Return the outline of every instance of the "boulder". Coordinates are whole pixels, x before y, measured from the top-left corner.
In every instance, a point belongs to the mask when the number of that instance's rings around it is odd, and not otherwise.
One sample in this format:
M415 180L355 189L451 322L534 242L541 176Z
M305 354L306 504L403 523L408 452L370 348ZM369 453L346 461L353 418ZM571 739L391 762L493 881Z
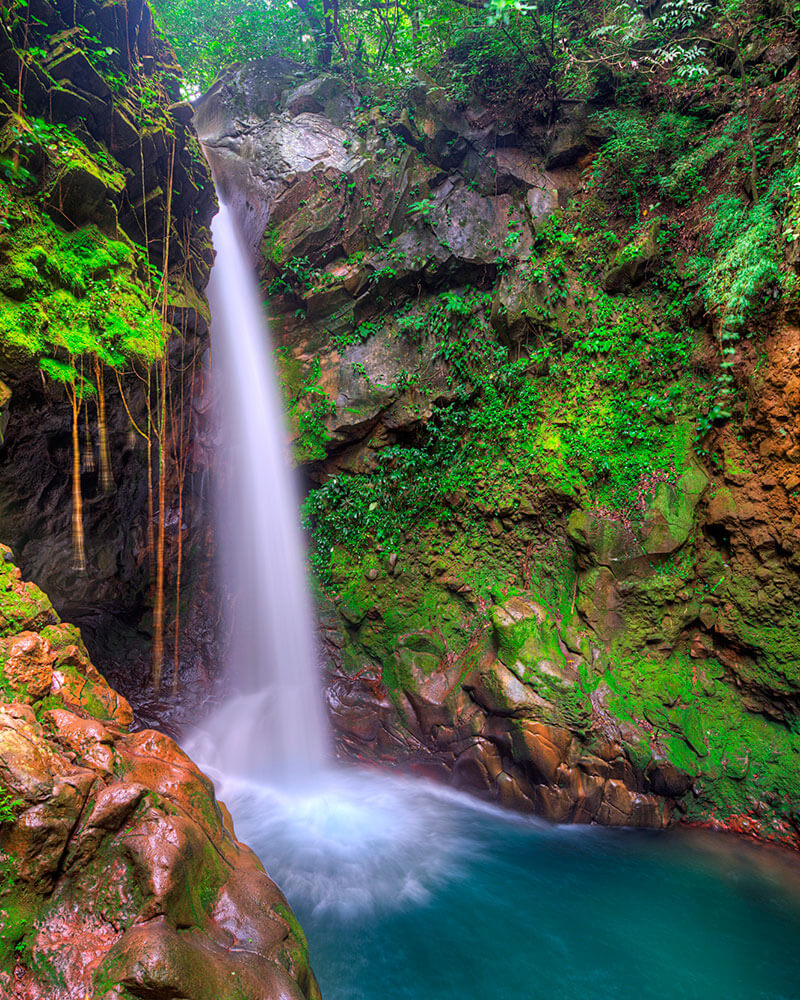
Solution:
M109 98L112 94L109 85L88 58L82 49L72 43L70 36L75 34L75 28L53 35L50 41L51 50L44 64L48 73L55 81L68 81L70 85L85 93L103 99Z
M644 551L650 556L666 556L678 550L688 541L694 530L696 508L709 482L708 474L697 464L691 461L683 470L676 484L662 484L657 488L644 519L642 530Z
M534 691L498 660L495 660L480 668L474 681L465 684L475 700L492 715L521 717L542 715L551 707Z
M607 137L607 131L589 120L586 107L580 104L572 109L567 117L555 125L546 159L547 170L571 166L589 153L598 148Z
M41 699L50 692L53 679L53 671L49 644L37 633L28 631L20 633L5 640L4 661L2 667L4 684L11 686L21 698L30 703Z
M574 545L583 568L600 565L608 567L621 575L642 557L642 545L632 528L620 518L585 510L577 509L570 513L566 526L566 535Z
M290 115L295 116L303 112L309 112L323 115L335 123L342 123L351 115L357 102L352 89L348 88L342 78L327 74L301 84L283 93L281 100L282 105Z
M129 735L130 709L92 666L76 628L54 623L39 633L29 630L3 638L0 696L0 798L4 812L0 825L0 994L12 996L22 989L29 1000L68 1000L73 997L180 997L186 1000L216 1000L233 992L242 1000L319 1000L319 990L308 963L307 944L285 900L253 854L237 841L214 795L212 784L170 738L148 730ZM12 593L26 589L16 576L6 571ZM5 822L7 810L13 811L13 823Z
M113 231L116 226L116 204L125 186L125 180L122 173L102 170L88 162L74 162L60 172L51 186L46 203L48 209L70 225L75 226L91 222L104 229Z

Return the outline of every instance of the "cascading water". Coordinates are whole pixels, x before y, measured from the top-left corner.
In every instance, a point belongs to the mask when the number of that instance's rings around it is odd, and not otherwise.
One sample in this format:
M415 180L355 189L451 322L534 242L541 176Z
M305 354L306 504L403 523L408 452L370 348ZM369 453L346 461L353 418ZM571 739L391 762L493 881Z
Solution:
M309 936L312 963L327 1000L459 1000L612 997L616 1000L753 1000L796 1000L800 969L800 871L731 842L689 836L657 839L628 831L549 827L422 782L326 765L327 741L317 675L314 630L284 426L258 289L228 210L223 206L212 227L217 255L209 288L215 372L222 425L219 528L228 588L234 596L229 672L237 692L187 748L213 776L244 840L253 846L286 893Z
M219 769L230 774L297 773L321 768L326 756L328 741L320 694L314 624L306 577L303 542L298 519L298 495L289 458L280 394L273 368L269 332L251 262L239 238L230 209L223 202L211 228L217 257L208 286L215 388L220 428L218 508L218 532L222 551L221 568L231 610L227 677L236 692L203 728L213 744L213 758Z

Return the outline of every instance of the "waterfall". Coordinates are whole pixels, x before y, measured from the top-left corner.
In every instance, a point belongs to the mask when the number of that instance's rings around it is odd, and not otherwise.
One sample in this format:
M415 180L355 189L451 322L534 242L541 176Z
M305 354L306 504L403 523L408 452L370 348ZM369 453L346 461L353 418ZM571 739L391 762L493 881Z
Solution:
M234 694L203 727L206 746L198 752L226 774L254 775L310 772L323 765L329 743L321 699L313 610L307 580L304 544L298 517L299 495L292 468L280 392L274 369L271 340L252 264L239 236L230 208L223 203L211 226L216 257L207 291L211 312L212 368L219 421L217 524L223 586L230 599L230 647L227 653L226 674Z
M322 708L313 617L298 513L299 495L293 475L268 330L250 256L237 231L230 207L223 204L211 227L216 255L207 292L211 310L212 369L220 431L217 470L218 536L225 593L231 594L232 641L225 670L234 694L186 740L185 749L213 778L218 795L228 804L235 822L257 847L262 858L297 899L321 911L363 912L421 901L444 876L459 841L448 811L440 808L441 797L453 794L413 781L326 761L329 741Z

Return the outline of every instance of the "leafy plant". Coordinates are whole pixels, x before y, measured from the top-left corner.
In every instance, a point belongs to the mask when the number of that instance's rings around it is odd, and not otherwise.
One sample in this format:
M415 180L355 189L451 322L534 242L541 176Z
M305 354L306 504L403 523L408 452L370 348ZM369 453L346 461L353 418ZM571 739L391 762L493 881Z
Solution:
M22 801L15 797L6 789L0 787L0 827L4 824L14 822L16 818L16 810L23 804Z
M323 388L317 384L320 376L320 362L316 359L310 371L310 380L303 384L289 408L289 413L296 426L295 454L299 463L324 459L326 454L326 446L331 437L327 429L327 419L336 413L335 405Z
M296 296L301 296L303 292L309 290L320 275L319 269L312 266L308 256L299 257L293 256L283 264L281 271L268 285L267 291L268 295L284 294Z
M593 167L593 183L606 189L616 188L620 201L629 206L632 202L638 222L640 216L640 203L643 193L665 164L672 164L676 153L683 150L689 145L693 148L703 139L703 125L696 119L667 112L651 118L636 110L614 109L601 114L600 119L603 126L612 132L611 138L603 145Z
M427 198L411 203L406 210L406 213L411 216L416 216L426 221L431 215L435 206L433 198Z
M737 195L720 195L709 210L714 213L714 224L707 245L708 256L700 255L693 262L698 275L702 275L701 286L708 308L717 316L720 355L720 372L717 378L717 399L701 427L701 435L713 423L731 416L730 403L734 393L733 367L736 355L736 343L744 336L755 310L769 308L780 295L781 274L778 251L778 223L770 200L765 199L748 208Z

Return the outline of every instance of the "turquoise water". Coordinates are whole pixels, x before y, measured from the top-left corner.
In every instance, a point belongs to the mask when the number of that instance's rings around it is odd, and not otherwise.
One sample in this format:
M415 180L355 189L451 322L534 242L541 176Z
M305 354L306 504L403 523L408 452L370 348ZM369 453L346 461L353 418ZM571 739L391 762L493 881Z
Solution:
M798 1000L800 996L800 865L782 851L759 849L735 838L682 831L660 834L581 827L554 827L500 812L422 782L402 781L370 773L344 772L293 792L222 779L220 793L234 814L238 836L254 848L287 895L308 935L312 962L326 1000L692 1000Z

